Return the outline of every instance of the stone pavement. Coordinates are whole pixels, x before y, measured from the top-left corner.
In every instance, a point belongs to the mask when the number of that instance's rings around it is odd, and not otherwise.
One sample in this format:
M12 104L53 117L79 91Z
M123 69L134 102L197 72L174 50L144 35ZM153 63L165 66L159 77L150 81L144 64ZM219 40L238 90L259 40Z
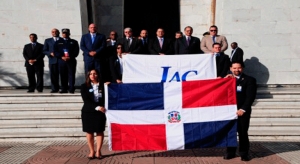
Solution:
M93 160L87 160L88 148L85 140L66 140L57 141L42 141L20 142L0 142L0 163L3 164L94 164L98 163L105 164L203 164L227 164L238 163L261 164L300 164L300 142L251 142L251 147L250 154L251 160L247 162L241 161L239 157L229 160L224 160L223 156L225 149L223 148L207 148L186 150L164 151L109 151L107 143L106 141L101 153L105 156L102 160L95 159Z

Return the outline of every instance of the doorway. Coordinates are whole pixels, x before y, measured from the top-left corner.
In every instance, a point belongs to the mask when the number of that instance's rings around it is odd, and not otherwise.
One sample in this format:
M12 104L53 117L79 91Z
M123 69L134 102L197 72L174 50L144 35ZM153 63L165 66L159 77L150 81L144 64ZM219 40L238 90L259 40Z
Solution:
M133 34L135 37L139 36L141 30L144 29L148 30L149 37L155 37L157 28L163 28L165 32L165 37L174 38L176 31L180 31L180 17L179 4L179 0L166 1L164 0L124 0L124 27L131 27L133 30Z

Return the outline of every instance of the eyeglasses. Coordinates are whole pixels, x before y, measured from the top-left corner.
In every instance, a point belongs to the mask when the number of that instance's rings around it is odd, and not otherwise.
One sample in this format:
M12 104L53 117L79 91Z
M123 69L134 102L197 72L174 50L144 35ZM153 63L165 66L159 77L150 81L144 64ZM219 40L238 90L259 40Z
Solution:
M130 31L125 31L125 33L130 33Z
M217 32L217 30L210 30L210 32Z

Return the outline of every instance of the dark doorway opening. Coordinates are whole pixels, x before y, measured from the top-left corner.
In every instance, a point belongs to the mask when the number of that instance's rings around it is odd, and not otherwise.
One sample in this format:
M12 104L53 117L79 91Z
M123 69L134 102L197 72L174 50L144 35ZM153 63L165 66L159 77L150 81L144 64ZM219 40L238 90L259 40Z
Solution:
M179 6L179 0L173 0L169 1L165 0L124 0L124 27L132 27L134 36L139 36L141 30L144 29L148 30L149 37L155 37L157 28L163 28L165 32L165 36L170 38L175 37L175 32L180 30L180 20L179 13L180 15Z

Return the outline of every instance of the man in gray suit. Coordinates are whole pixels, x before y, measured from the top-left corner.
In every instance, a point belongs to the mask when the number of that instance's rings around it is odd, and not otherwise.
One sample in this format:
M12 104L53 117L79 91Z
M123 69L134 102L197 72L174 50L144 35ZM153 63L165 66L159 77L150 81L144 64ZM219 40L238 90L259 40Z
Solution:
M209 28L210 35L203 36L202 40L201 41L201 50L205 53L213 53L212 46L215 43L220 43L222 45L221 50L221 52L223 52L227 50L228 46L227 40L225 36L218 35L218 30L217 26L213 25Z
M48 60L49 65L49 69L51 82L51 93L55 93L59 91L59 75L58 64L58 60L54 53L53 47L55 42L61 39L63 39L59 37L59 33L60 34L58 29L55 28L51 30L51 33L52 37L46 39L44 43L43 52L44 54L48 56L49 62Z

